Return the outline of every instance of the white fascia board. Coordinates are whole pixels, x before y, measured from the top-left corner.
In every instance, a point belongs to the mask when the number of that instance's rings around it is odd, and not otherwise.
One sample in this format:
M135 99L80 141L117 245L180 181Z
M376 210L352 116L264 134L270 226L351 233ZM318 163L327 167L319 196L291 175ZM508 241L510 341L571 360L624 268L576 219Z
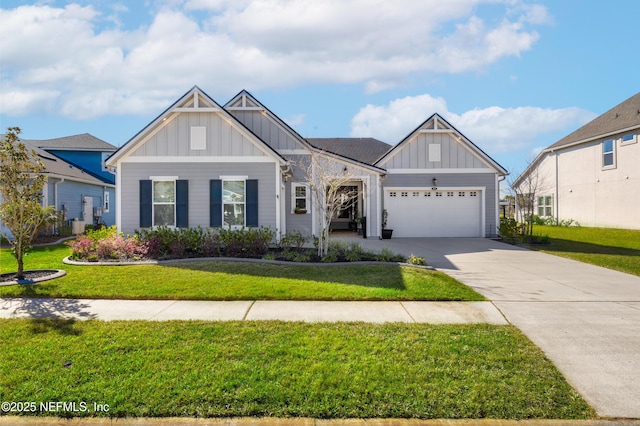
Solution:
M128 159L128 154L135 149L138 145L143 144L156 134L162 127L162 126L167 124L177 116L172 110L168 110L161 115L144 129L143 130L144 133L133 139L128 142L118 151L108 158L105 164L108 167L117 167L117 163L119 163L120 159Z
M460 169L456 168L443 168L439 169L435 168L431 168L429 169L387 169L388 174L426 174L430 173L449 174L467 174L478 173L497 174L496 170L492 168L464 168Z
M459 191L463 190L476 191L485 191L487 187L483 186L472 186L450 187L442 187L438 186L435 190L433 187L429 186L411 187L413 186L395 186L393 187L384 187L384 191L428 191Z
M280 150L276 150L282 155L310 155L310 151L306 149L284 149Z
M178 107L171 110L173 112L193 112L197 113L210 112L221 112L221 109L216 107Z
M41 148L38 148L47 152L52 151L70 151L93 152L102 152L106 153L110 152L114 152L118 149L116 148L72 148L66 147L62 148L54 147L45 147Z
M265 108L261 107L226 107L225 109L228 111L265 111Z
M225 156L221 157L217 156L157 156L149 157L138 156L134 157L128 157L119 161L119 163L277 163L276 158L269 156Z
M98 186L103 186L111 188L117 187L113 184L109 184L104 182L95 182L84 180L80 178L71 177L57 174L44 173L48 178L64 179L64 181L72 181L81 183L86 184Z

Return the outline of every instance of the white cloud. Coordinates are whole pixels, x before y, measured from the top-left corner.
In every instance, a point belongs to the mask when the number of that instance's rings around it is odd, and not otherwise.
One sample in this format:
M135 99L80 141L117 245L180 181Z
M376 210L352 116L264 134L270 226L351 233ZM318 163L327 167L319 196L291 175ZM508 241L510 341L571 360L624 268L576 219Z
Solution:
M284 119L284 120L290 127L295 128L300 126L304 124L305 123L306 115L304 114L294 114L290 116Z
M457 73L479 70L507 56L517 56L531 48L539 37L531 26L545 22L547 11L542 5L529 6L522 0L498 0L490 9L499 15L491 25L478 17L475 11L497 0L471 0L431 1L397 0L372 4L369 0L232 0L156 0L153 4L153 21L130 30L124 30L121 22L132 13L121 3L99 9L72 3L63 8L37 5L0 10L0 49L3 53L2 85L15 87L18 92L58 92L55 102L32 103L13 105L11 100L3 101L1 113L52 112L74 118L116 114L147 113L155 111L193 85L220 88L214 97L227 97L244 86L255 90L280 88L309 83L360 83L368 94L389 89L425 73Z
M438 113L472 141L491 154L513 152L529 146L541 135L571 130L594 118L595 114L583 109L573 107L557 109L543 108L529 106L513 108L504 108L495 106L467 111L459 115L448 110L445 100L425 94L413 97L407 97L391 101L388 105L366 105L351 120L351 137L374 137L392 144L397 143L433 113Z

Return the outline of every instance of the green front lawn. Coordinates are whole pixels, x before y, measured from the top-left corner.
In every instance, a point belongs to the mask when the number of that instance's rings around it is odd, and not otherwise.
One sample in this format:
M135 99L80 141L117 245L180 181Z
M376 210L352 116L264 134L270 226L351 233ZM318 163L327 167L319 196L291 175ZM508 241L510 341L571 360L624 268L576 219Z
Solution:
M486 418L509 419L534 418L569 419L593 418L596 414L569 385L541 351L512 326L471 325L329 324L266 322L182 322L23 320L0 320L0 341L4 342L0 359L0 401L50 401L87 402L88 412L56 412L57 416L169 417L263 416L333 418ZM94 403L109 406L109 412L93 412Z
M309 266L202 261L165 265L111 266L77 266L65 265L60 261L71 252L64 244L37 248L26 257L25 269L64 269L69 273L65 277L31 286L10 286L0 287L0 297L22 296L37 297L156 299L189 300L253 300L257 299L302 300L485 300L482 296L441 272L389 265ZM15 261L6 248L0 251L0 273L15 271L16 267Z
M629 230L602 228L539 226L534 226L534 233L540 235L549 235L552 244L545 246L530 246L531 249L568 258L640 276L640 230Z

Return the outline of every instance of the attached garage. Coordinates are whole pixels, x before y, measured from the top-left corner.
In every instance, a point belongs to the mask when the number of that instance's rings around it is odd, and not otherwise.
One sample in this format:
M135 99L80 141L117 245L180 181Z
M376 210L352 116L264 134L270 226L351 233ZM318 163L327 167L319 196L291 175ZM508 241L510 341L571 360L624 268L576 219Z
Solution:
M384 195L384 205L388 215L387 220L387 229L393 229L393 237L484 237L483 194L482 189L466 189L462 188L435 190L428 188L386 188Z

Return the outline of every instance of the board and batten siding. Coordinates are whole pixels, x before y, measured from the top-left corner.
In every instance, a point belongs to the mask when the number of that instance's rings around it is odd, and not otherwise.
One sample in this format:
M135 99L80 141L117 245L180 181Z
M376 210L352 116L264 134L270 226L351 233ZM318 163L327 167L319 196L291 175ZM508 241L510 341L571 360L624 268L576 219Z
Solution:
M276 163L128 163L124 162L118 172L121 173L121 201L122 205L120 230L126 234L131 233L140 228L139 220L140 216L139 181L148 179L152 176L173 176L189 181L188 185L189 191L188 222L190 227L209 227L210 221L209 208L210 180L218 179L222 176L247 176L247 179L258 179L258 224L276 230Z
M388 169L432 169L487 168L487 166L479 159L477 155L467 148L449 133L437 133L420 133L415 136L408 142L396 153L391 157L382 162L379 166ZM436 144L440 146L440 161L429 161L429 145Z
M444 188L477 188L484 187L483 195L485 202L485 232L487 236L495 235L498 225L497 220L498 214L497 210L498 206L496 182L496 173L435 173L395 174L388 174L383 182L383 188L426 188L432 189L433 185L433 178L437 178L437 183L438 189L447 190Z
M285 199L285 213L287 231L299 231L305 235L312 235L312 219L315 215L312 196L309 188L308 200L309 198L308 214L297 214L293 213L292 200L292 183L309 183L305 172L310 160L310 156L294 155L296 156L290 156L292 176L285 183L285 189L284 193Z
M297 150L306 148L289 133L276 123L262 111L232 110L228 111L254 133L269 145L276 150Z
M203 112L181 113L169 121L140 146L130 154L135 157L174 156L188 156L192 157L205 156L265 156L264 152L259 149L252 141L230 123L228 118L223 118L219 113ZM192 126L206 127L206 150L192 150L190 146L190 134Z

